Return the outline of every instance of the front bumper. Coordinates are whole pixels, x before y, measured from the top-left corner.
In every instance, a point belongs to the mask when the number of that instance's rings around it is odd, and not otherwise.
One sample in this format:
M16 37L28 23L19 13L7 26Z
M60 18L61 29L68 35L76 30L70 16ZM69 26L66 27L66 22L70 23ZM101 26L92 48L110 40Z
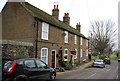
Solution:
M93 64L94 67L105 67L105 65L103 64Z

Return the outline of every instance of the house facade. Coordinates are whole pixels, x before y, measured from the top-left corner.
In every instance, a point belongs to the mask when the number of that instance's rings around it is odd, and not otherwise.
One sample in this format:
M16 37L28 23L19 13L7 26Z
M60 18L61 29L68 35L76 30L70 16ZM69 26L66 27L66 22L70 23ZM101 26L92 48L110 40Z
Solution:
M49 65L55 68L58 67L60 62L65 61L71 62L74 64L79 64L86 59L88 59L88 38L87 38L82 34L81 33L81 27L80 23L77 23L76 28L76 29L70 26L70 20L69 13L65 13L62 21L59 20L59 12L58 5L54 5L54 9L52 11L52 15L49 14L45 12L26 2L7 2L5 6L2 11L2 17L3 21L2 23L3 27L2 30L2 34L3 40L12 40L16 41L29 42L33 44L33 53L32 57L39 58ZM73 51L75 51L75 55L73 57L72 52Z

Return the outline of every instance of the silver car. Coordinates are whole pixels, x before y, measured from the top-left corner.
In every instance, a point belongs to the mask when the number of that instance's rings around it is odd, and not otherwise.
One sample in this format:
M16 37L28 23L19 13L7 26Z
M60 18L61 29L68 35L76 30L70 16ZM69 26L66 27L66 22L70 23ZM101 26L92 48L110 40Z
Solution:
M105 64L103 60L102 59L98 59L94 61L92 66L95 67L100 67L105 68Z

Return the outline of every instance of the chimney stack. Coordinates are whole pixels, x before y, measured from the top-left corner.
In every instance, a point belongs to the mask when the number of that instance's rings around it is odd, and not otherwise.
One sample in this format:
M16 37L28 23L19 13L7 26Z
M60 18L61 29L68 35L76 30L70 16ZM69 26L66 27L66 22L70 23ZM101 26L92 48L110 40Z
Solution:
M54 9L52 11L52 16L57 19L59 19L59 12L58 5L54 5Z
M81 22L77 23L76 28L81 34L81 27L80 23Z
M69 13L64 13L63 22L68 25L70 25L70 20Z

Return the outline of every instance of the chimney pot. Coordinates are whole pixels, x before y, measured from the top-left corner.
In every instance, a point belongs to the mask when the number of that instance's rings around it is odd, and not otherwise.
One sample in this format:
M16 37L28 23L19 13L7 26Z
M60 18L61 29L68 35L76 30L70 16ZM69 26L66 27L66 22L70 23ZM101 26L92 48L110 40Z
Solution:
M70 25L70 20L69 13L64 13L63 22L68 25Z
M59 19L59 12L58 5L54 5L54 9L52 11L52 16L57 19Z
M66 16L66 13L64 13L64 16Z
M69 16L69 13L64 13L64 16Z
M54 9L58 9L58 5L54 5Z

